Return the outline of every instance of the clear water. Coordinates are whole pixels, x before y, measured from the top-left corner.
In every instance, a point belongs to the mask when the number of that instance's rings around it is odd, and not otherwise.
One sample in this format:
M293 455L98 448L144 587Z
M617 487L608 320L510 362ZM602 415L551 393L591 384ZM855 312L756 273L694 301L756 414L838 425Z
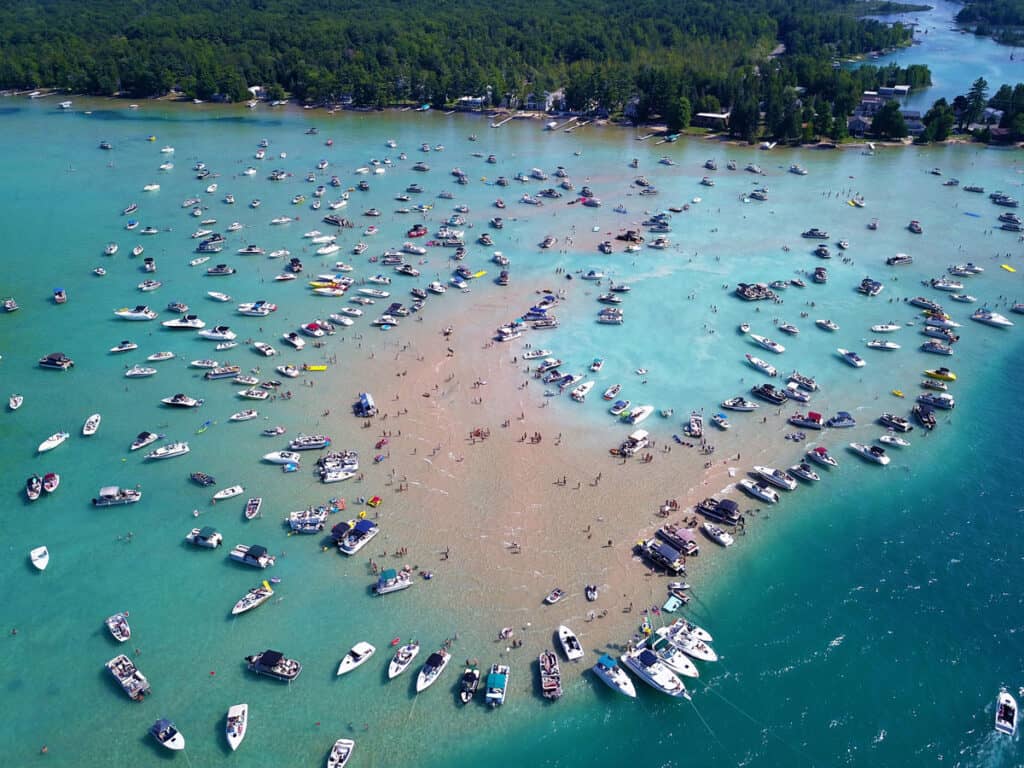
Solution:
M9 152L4 179L8 262L0 294L17 296L23 310L0 318L3 388L27 395L23 409L0 419L0 448L7 468L3 624L19 631L5 646L0 746L11 765L28 765L45 743L56 765L146 764L157 758L145 728L158 716L172 716L187 734L191 765L319 765L335 737L351 733L360 741L355 765L469 765L494 757L543 765L691 765L896 764L1013 765L1018 745L991 736L992 702L1000 685L1019 686L1023 611L1014 580L1024 549L1017 535L1022 464L1014 388L1020 372L1020 327L1003 332L969 322L967 304L949 309L965 325L955 358L957 408L931 437L920 436L883 471L844 454L841 443L878 435L870 420L885 406L907 410L888 390L915 391L921 369L950 362L917 353L915 328L899 331L900 353L863 352L869 367L855 372L833 355L837 345L862 350L870 323L911 320L916 314L891 298L933 293L918 282L969 259L987 268L967 288L999 309L1024 294L1001 263L1021 265L1016 237L991 230L998 211L984 197L945 187L929 170L1021 196L1018 155L969 146L898 151L766 153L694 142L655 146L621 130L543 133L537 123L512 123L493 131L483 122L439 115L271 115L97 103L58 115L52 104L6 101L0 136ZM263 421L229 425L225 416L241 408L229 385L207 385L184 362L215 354L213 344L114 318L110 310L138 301L187 301L206 319L275 343L282 332L331 310L295 283L273 285L274 261L224 254L241 272L221 282L190 269L192 221L179 203L193 194L206 198L220 226L236 219L248 225L233 247L248 241L302 252L301 236L320 217L288 203L320 156L347 182L370 157L398 156L383 144L391 136L415 162L421 141L448 147L425 157L434 171L420 175L401 168L370 180L371 193L353 192L349 217L374 204L385 211L413 176L431 192L451 188L483 228L494 197L505 197L507 226L494 240L512 260L514 280L566 288L561 327L543 339L581 373L596 354L607 358L597 386L621 380L626 396L683 414L745 391L759 379L741 357L758 351L734 330L744 320L790 347L776 363L818 376L823 391L813 404L825 413L850 409L862 424L850 433L826 436L843 460L842 468L766 515L694 603L693 618L713 631L723 660L695 685L694 704L670 702L644 689L636 702L615 697L586 674L568 673L566 697L550 709L536 696L533 669L519 661L504 710L460 709L451 694L455 673L424 698L411 695L411 679L384 685L383 663L338 681L332 674L340 656L358 638L376 643L383 662L391 636L419 637L427 648L458 632L457 657L493 654L487 617L466 613L452 584L433 599L372 601L364 561L319 554L314 539L285 539L274 514L246 525L236 504L216 506L185 475L198 468L264 496L269 509L285 512L326 498L306 474L283 476L254 460L273 442L257 436ZM828 285L787 289L783 305L749 305L734 299L723 285L791 277L821 264L799 233L811 225L851 240L850 265L832 258ZM499 190L479 180L566 165L578 187L587 179L606 204L596 211L552 203L536 210L513 201L536 183ZM131 706L101 666L117 652L101 623L105 615L130 608L139 664L155 687L151 701ZM651 208L703 197L675 219L671 250L603 256L595 245ZM195 507L233 542L263 543L285 556L266 574L232 566L221 552L195 552L180 544ZM560 266L571 272L599 267L633 286L621 328L594 324L598 287L552 274ZM290 688L251 678L241 657L269 646L303 660L304 675ZM150 466L126 448L142 428L191 441L190 457ZM123 337L138 341L141 354L169 348L179 355L151 379L125 382L122 366L140 360L106 353ZM234 621L227 614L232 602L265 575L282 577L281 601ZM553 404L603 441L623 434L593 395L583 407L558 399ZM322 405L304 397L255 406L278 422L314 429ZM252 728L241 750L230 757L221 735L226 706L245 699L252 708ZM778 435L762 435L741 413L722 450L768 440L783 465L801 450ZM215 288L242 300L267 298L283 306L271 319L241 318L204 297ZM96 510L87 502L101 485L138 483L146 497L135 507ZM139 240L157 260L163 289L144 298L134 287L144 276L127 252ZM51 469L64 478L56 496L28 505L20 489L25 475ZM355 365L332 368L333 409L366 385ZM134 199L143 224L174 229L150 238L125 234L120 209ZM264 161L256 178L238 177L262 136L288 158ZM429 306L432 322L473 322L452 293ZM178 390L208 399L201 412L168 412L155 403ZM411 218L385 213L375 247L400 244ZM207 196L188 170L199 158L222 172L217 195ZM35 368L38 356L58 349L77 359L67 375ZM662 195L640 199L626 163L634 156ZM62 427L74 437L51 454L35 456L37 442ZM24 554L44 542L53 555L45 574L33 572ZM870 301L852 290L865 274L885 281L885 293ZM355 419L330 428L339 445L361 444ZM535 247L547 233L563 239L576 226L569 254ZM723 170L729 157L763 165L766 177ZM79 438L80 423L94 410L105 414L98 436ZM715 188L698 186L706 157L719 159ZM770 203L741 203L741 194L762 183L770 188ZM647 424L663 440L679 430L679 421L653 418ZM891 270L882 260L900 250L915 255L913 267ZM176 146L174 172L157 173L163 144ZM459 188L445 177L452 165L466 169L474 183ZM281 186L264 180L272 166L297 174ZM802 327L795 339L773 331L776 317ZM811 325L819 315L835 319L842 330L830 335ZM500 297L500 288L479 280L474 300ZM302 217L287 228L270 227L268 219L288 212ZM59 284L72 300L54 308L49 292ZM487 270L486 249L474 247L470 265ZM355 332L328 346L343 359ZM309 362L321 354L308 349L281 358ZM852 191L866 195L867 209L845 204ZM446 261L432 253L429 268L447 277ZM810 169L806 178L785 172L793 161ZM113 239L122 247L112 260L100 252ZM910 218L922 220L925 235L907 233ZM218 202L230 190L240 201L232 210ZM360 343L380 346L386 338L366 332ZM154 196L139 191L150 180L163 186ZM228 358L256 364L242 347ZM112 154L95 149L101 138L116 144ZM265 200L258 212L244 206L254 196ZM321 126L319 138L302 134L310 123ZM471 154L498 155L496 167ZM645 386L631 371L649 368ZM357 276L378 271L361 261Z

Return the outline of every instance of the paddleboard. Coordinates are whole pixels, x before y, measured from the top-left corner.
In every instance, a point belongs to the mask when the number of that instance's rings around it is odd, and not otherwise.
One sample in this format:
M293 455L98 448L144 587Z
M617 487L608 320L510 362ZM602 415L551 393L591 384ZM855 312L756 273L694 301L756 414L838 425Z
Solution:
M478 278L482 277L487 274L486 270L482 270L473 274L473 278Z
M905 397L904 393L900 390L892 390L892 394L900 398L904 398Z
M1002 264L1001 267L1002 268L1007 271L1011 273L1015 273L1016 269L1015 268L1011 266L1006 264Z

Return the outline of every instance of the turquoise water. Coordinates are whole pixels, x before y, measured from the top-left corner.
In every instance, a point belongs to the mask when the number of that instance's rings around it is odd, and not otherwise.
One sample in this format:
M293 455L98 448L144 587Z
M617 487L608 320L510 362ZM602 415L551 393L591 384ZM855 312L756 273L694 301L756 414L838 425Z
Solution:
M235 114L84 101L63 115L49 103L6 101L0 136L10 155L5 180L9 263L0 294L17 296L22 311L0 318L5 388L26 396L23 409L0 418L3 457L8 468L4 624L19 629L7 640L0 747L14 765L29 764L44 743L56 765L149 764L158 758L145 730L157 716L173 717L188 737L190 765L320 765L335 738L352 733L360 743L352 765L469 765L491 757L547 765L1018 763L1016 742L996 742L991 735L992 702L1000 684L1017 690L1024 610L1012 581L1024 547L1016 535L1022 464L1013 390L1019 372L1020 326L1005 333L967 321L967 305L949 311L965 324L953 363L958 409L881 471L837 450L846 440L871 438L882 407L907 408L885 393L894 387L915 391L921 369L946 362L913 350L920 343L913 327L896 333L900 353L863 352L869 367L855 372L833 355L836 346L862 349L868 325L916 316L893 298L933 293L917 282L970 259L987 269L967 287L994 307L1024 296L1001 262L1021 266L1019 243L1011 233L991 232L997 211L985 198L942 186L944 177L1022 195L1017 154L971 147L879 151L767 153L697 142L652 146L625 130L544 133L536 122L512 123L492 131L482 119L420 115ZM848 434L826 435L844 465L819 485L794 496L757 523L713 581L702 585L691 615L715 634L723 662L704 669L692 704L665 701L645 689L636 702L617 699L586 675L568 672L565 698L549 709L536 694L530 655L516 656L509 704L502 711L460 710L450 693L456 674L419 699L409 679L383 685L383 662L341 680L332 675L342 653L359 639L370 639L384 662L390 637L419 637L426 651L458 631L454 666L465 656L493 657L492 621L459 605L462 583L389 599L385 610L365 592L371 580L361 559L317 553L316 539L285 539L277 515L355 488L321 487L304 474L281 475L255 458L280 445L257 434L267 422L226 423L230 413L247 406L185 365L192 358L215 356L213 344L113 317L111 309L147 299L157 310L173 299L190 303L208 321L275 343L284 362L339 355L329 386L338 396L312 393L255 407L293 433L315 429L323 407L347 410L346 393L370 388L350 347L381 350L396 338L365 329L340 332L323 351L285 352L282 331L335 309L294 283L273 284L279 264L232 254L245 241L302 253L301 234L319 221L294 194L313 187L301 180L320 157L349 185L369 158L391 156L398 167L354 193L345 214L365 225L360 211L374 204L384 212L372 250L399 245L413 218L392 214L392 197L415 177L436 205L431 225L448 214L436 191L451 188L477 226L493 215L490 203L504 197L508 224L494 239L511 260L517 285L547 283L567 291L560 328L533 342L552 347L581 373L596 354L607 358L598 388L620 380L626 396L680 413L747 391L758 376L742 362L758 350L734 331L741 320L788 345L777 362L817 376L823 390L812 405L853 411L862 425ZM812 225L849 239L851 263L828 261L830 281L787 290L780 306L738 302L723 285L788 278L822 264L799 233ZM241 268L229 279L204 278L188 265L195 223L179 203L192 195L204 197L220 228L235 219L247 225L221 259ZM101 623L109 613L130 609L139 664L154 686L154 698L139 707L126 700L102 668L117 651ZM564 164L578 187L589 182L606 204L595 211L561 202L535 209L514 201L542 185L514 183L504 190L481 181ZM703 198L673 220L673 249L602 256L595 245L643 216L644 209ZM179 543L200 509L228 543L263 543L283 555L272 572L258 573L227 563L225 552L192 551ZM599 268L632 285L621 328L594 324L598 287L552 273ZM185 479L195 468L264 496L271 514L244 524L237 504L209 505L209 494ZM240 660L250 652L276 647L303 661L306 671L292 687L252 679ZM190 441L189 458L148 465L126 447L142 428ZM584 406L553 400L604 444L624 431L592 396ZM266 574L281 577L280 602L232 621L230 604ZM204 297L207 290L228 291L238 301L265 298L282 305L270 319L244 318ZM250 734L236 755L222 741L223 714L230 703L249 701ZM87 502L100 486L142 484L144 500L133 507L96 510ZM428 302L429 327L473 325L461 295ZM55 496L29 505L22 494L23 477L55 468L64 480ZM144 297L134 287L145 276L127 253L135 241L157 260L163 288ZM371 447L353 418L331 419L335 444L358 446L367 465ZM121 370L163 348L178 353L152 378L132 381ZM123 231L122 208L135 199L142 225L174 228L148 239ZM158 398L180 391L207 398L202 411L167 412ZM68 375L35 368L39 355L60 350L78 363ZM738 450L757 432L738 415L720 450ZM198 158L222 173L216 196L188 170ZM779 433L763 436L782 464L801 451ZM59 428L74 436L53 453L34 456L35 445ZM639 198L630 159L662 190L658 198ZM885 281L885 293L871 301L852 290L865 274ZM25 561L40 542L52 551L51 567L39 575ZM289 157L259 163L251 155L261 137ZM535 247L545 235L575 238L567 254ZM345 253L359 235L349 230L338 255L357 264L357 277L379 271ZM501 302L501 288L474 282L473 301ZM760 163L767 176L724 170L726 159ZM84 440L78 430L90 413L104 415L99 435ZM677 418L647 423L661 440L680 430ZM702 161L715 156L715 188L699 186ZM445 257L431 253L423 276L448 275ZM141 344L133 358L106 353L125 337ZM769 203L741 203L740 194L765 184ZM472 267L494 271L484 247L470 248ZM803 332L792 339L773 330L773 319L794 322ZM175 170L158 173L165 144L175 146ZM247 367L260 364L242 345L227 356ZM907 251L915 265L892 269L884 257ZM457 165L470 175L470 186L457 187L446 174ZM265 172L279 166L295 174L274 186ZM828 335L812 325L826 315L842 330ZM54 307L49 293L59 284L71 301ZM371 484L384 481L386 468L365 467ZM270 227L272 216L302 217L287 227ZM406 169L422 157L433 171L415 175ZM864 210L845 204L852 192L867 197ZM805 178L785 172L798 161L811 171ZM904 226L917 217L926 233L913 236ZM261 169L253 178L235 175L252 163ZM448 149L421 155L420 142ZM206 419L216 420L203 435L194 431Z

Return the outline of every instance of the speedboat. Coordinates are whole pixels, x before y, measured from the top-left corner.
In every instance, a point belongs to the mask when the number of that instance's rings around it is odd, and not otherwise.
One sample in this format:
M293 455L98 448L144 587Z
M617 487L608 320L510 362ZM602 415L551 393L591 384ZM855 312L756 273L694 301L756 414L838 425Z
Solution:
M332 749L327 761L327 768L343 768L348 762L351 756L355 746L354 740L342 738L337 740L332 747Z
M8 404L9 409L13 411L17 410L23 404L24 398L21 394L12 394L9 399Z
M820 480L820 475L813 470L809 464L802 462L791 467L787 470L790 475L810 482L814 482Z
M193 408L202 405L203 401L198 399L193 398L182 393L178 393L174 395L162 398L161 402L168 406Z
M146 321L156 319L157 313L145 305L138 305L133 308L125 307L115 310L113 314L122 319L134 321Z
M673 630L669 627L663 627L656 630L653 636L648 638L647 645L650 649L655 652L661 662L672 671L681 676L699 678L699 671L690 657L673 643L670 635ZM689 599L683 590L670 590L676 600L680 600L679 594Z
M44 571L48 565L49 559L49 553L47 547L41 546L32 549L29 554L32 565L39 571Z
M906 432L912 431L913 427L907 419L890 413L883 413L879 418L879 422L891 431Z
M1014 736L1017 728L1018 708L1017 703L1013 696L1004 689L1000 691L997 700L995 719L995 730L1000 733L1010 736Z
M232 414L229 418L230 421L238 422L250 420L255 418L258 416L258 412L253 409L248 409Z
M244 738L247 729L248 707L247 703L241 703L230 707L227 713L225 732L228 744L232 751L236 750Z
M248 499L244 512L244 515L247 520L251 520L259 516L262 504L262 497L253 497Z
M891 323L884 324L873 325L870 330L874 333L891 333L900 330L901 326Z
M766 337L756 334L750 334L749 338L750 338L761 347L778 354L785 352L785 347L782 345ZM752 366L755 363L751 362Z
M797 489L797 484L794 478L783 471L772 467L762 466L753 466L754 473L773 485L780 488L791 491Z
M420 651L420 646L418 642L414 642L402 646L397 650L389 665L388 672L388 678L393 679L404 672L409 667Z
M105 621L105 625L114 639L121 643L128 641L131 637L131 630L127 620L129 615L126 611L109 616Z
M492 665L486 680L486 686L485 701L488 706L492 708L502 705L505 701L508 689L508 680L510 673L510 667L506 665L497 663Z
M834 332L839 330L839 326L833 321L829 319L820 319L815 321L816 325L824 330Z
M416 692L419 693L427 689L437 680L448 664L451 658L451 654L446 650L442 648L430 655L417 677Z
M42 480L38 475L34 474L26 480L26 494L29 501L34 501L38 499L42 492Z
M171 721L166 719L159 719L150 727L149 732L161 746L173 751L180 751L185 749L185 740L183 736Z
M267 650L261 653L246 657L248 669L256 674L268 676L281 681L289 682L297 678L301 672L303 666L296 660L287 658L279 651Z
M980 308L971 315L971 319L983 324L1002 328L1011 327L1015 324L1004 316L985 308Z
M901 348L900 344L886 340L878 339L873 339L866 342L866 346L872 349L891 351L897 350Z
M232 610L232 615L238 615L252 610L268 601L273 596L274 591L268 582L264 581L261 585L250 589L242 598L237 601Z
M861 368L865 366L865 361L858 355L854 352L841 348L837 348L837 352L850 366L857 368Z
M100 425L102 417L99 413L94 413L88 417L83 425L82 432L83 436L91 436L96 433Z
M929 369L924 371L925 375L930 378L948 382L956 381L957 377L956 374L946 367L942 367L935 369Z
M848 447L854 452L869 461L885 466L890 463L890 459L885 453L884 449L878 446L868 445L857 442L851 442Z
M112 353L119 353L134 350L138 348L138 344L130 341L131 340L123 340L108 350Z
M52 450L60 445L67 440L70 435L68 432L60 431L55 433L39 444L37 451L40 453L46 452Z
M481 675L480 671L474 666L465 668L459 684L459 694L460 700L463 704L467 704L471 701L479 686Z
M570 628L564 625L559 625L557 632L559 640L566 658L570 661L578 660L584 657L585 653L577 637Z
M838 462L828 451L824 446L817 446L810 449L806 452L806 456L810 459L824 466L835 467L839 466Z
M354 645L341 661L337 669L336 675L339 676L352 671L366 662L374 655L376 648L368 642L363 641Z
M682 682L677 675L661 662L654 652L646 648L639 648L621 655L620 659L624 666L632 671L643 681L657 690L671 696L689 698L689 694Z
M709 521L702 522L702 530L712 541L724 547L730 547L734 542L733 537L723 529Z
M206 323L197 316L187 314L180 317L162 322L162 326L171 329L186 329L199 330L205 328Z
M631 698L636 698L636 690L632 681L622 668L618 666L614 658L606 654L600 657L592 669L596 676L613 690Z
M742 397L738 396L733 398L726 400L721 403L721 407L725 409L746 412L753 411L760 407L757 403L747 400Z
M879 437L878 440L884 444L889 445L894 445L898 447L910 447L910 442L894 434L888 433Z
M264 455L262 460L275 464L283 464L296 463L301 462L302 454L292 451L274 451Z
M777 369L765 361L749 354L745 354L745 358L752 367L765 373L771 377L776 377L778 373Z
M237 338L237 334L230 330L229 326L219 325L213 328L199 330L197 336L205 339L219 341L229 341Z
M753 497L770 504L778 503L780 497L776 491L763 483L753 481L748 478L743 478L736 485Z
M151 444L163 436L158 434L146 431L142 431L137 437L130 446L130 451L136 451Z
M176 457L184 455L190 452L190 448L188 442L175 442L160 447L145 455L146 459L158 460Z
M224 500L230 498L240 495L244 492L244 487L240 485L234 485L219 491L214 494L213 499L216 501Z
M610 407L609 411L612 415L618 417L629 411L631 404L631 400L618 400Z

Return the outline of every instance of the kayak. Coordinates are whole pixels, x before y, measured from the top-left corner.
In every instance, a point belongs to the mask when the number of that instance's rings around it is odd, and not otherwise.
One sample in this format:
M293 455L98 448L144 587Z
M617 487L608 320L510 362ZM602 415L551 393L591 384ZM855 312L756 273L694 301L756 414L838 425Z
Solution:
M1013 273L1017 272L1015 268L1011 266L1006 264L1004 264L1000 265L1000 267L1009 272Z

